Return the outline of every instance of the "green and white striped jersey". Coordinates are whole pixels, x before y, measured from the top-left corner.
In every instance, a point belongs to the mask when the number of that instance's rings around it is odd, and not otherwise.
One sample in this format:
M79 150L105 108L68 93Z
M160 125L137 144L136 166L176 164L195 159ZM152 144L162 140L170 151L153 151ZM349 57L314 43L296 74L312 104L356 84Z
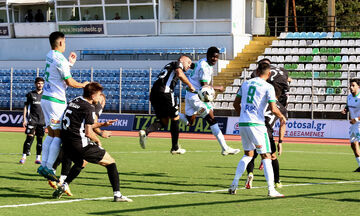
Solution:
M259 77L257 77L247 81L243 83L237 94L238 97L241 97L241 103L240 122L239 126L265 125L265 112L269 102L276 102L275 91L273 86L264 80Z

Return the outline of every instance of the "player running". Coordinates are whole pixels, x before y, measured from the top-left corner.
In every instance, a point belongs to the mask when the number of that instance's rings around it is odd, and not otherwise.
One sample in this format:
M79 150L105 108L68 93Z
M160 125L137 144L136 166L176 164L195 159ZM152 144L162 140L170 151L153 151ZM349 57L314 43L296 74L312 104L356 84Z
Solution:
M360 80L358 79L351 79L350 82L350 90L351 94L348 95L347 100L347 104L345 108L341 113L345 115L348 111L350 114L350 119L351 117L350 123L351 125L349 129L349 132L351 147L354 153L356 161L357 161L359 167L353 172L360 172L360 150L359 146L360 136L360 120L359 122L360 114Z
M174 96L174 90L177 84L179 79L189 87L190 91L195 91L194 87L189 81L184 73L186 71L191 67L192 63L191 59L187 56L183 55L176 61L170 63L165 66L155 82L151 90L150 97L151 104L154 108L157 119L148 127L144 130L139 131L140 144L142 148L145 148L146 141L146 137L152 132L160 130L161 128L165 128L169 123L169 118L171 121L170 129L172 140L172 147L170 151L171 154L183 154L187 151L181 148L178 144L179 132L179 110L176 98Z
M62 119L62 129L61 136L63 144L64 157L69 157L74 163L70 170L70 171L64 182L53 194L53 198L60 198L65 191L69 188L69 184L79 175L82 169L84 159L88 162L100 165L106 167L109 179L113 189L115 202L132 202L132 200L122 195L120 191L119 175L115 161L101 146L101 143L99 139L93 131L92 125L94 124L95 116L95 108L92 104L97 104L100 99L103 88L99 83L93 82L85 86L83 96L74 99L70 101Z
M210 126L212 133L217 139L222 149L221 155L233 155L238 153L241 151L238 149L234 149L228 146L216 120L213 111L213 107L208 103L201 101L198 94L190 91L186 91L185 102L185 111L186 117L190 125L193 124L197 114L206 120ZM213 74L213 67L218 60L219 56L219 52L218 48L214 47L210 47L207 51L207 57L202 59L198 61L194 70L190 75L189 78L190 83L195 87L196 91L198 91L204 86L210 85ZM213 86L214 90L224 91L224 86Z
M71 75L70 69L76 61L76 54L72 52L69 57L69 62L63 55L66 47L65 42L65 35L61 32L54 32L50 34L49 39L52 50L48 52L46 57L45 80L44 90L41 101L41 106L44 114L46 126L48 130L48 135L45 139L43 144L42 155L43 157L41 165L37 170L40 175L42 175L50 180L58 180L52 167L59 153L61 141L60 136L60 121L66 107L66 95L65 93L67 86L78 88L83 88L89 82L80 83L74 80Z
M269 105L265 113L265 124L269 138L270 142L271 152L271 159L274 175L275 184L275 188L281 188L282 186L280 179L280 174L279 163L276 154L276 146L275 141L273 135L274 130L273 129L275 123L279 118L271 112ZM247 166L248 177L244 187L247 189L252 189L252 184L254 177L253 173L254 167L254 161L258 155L256 150L252 159ZM278 153L279 157L282 153L282 141L284 137L286 126L285 124L280 124L279 137L277 148ZM287 111L285 107L277 100L276 105L280 111L283 116L287 117ZM279 86L275 85L274 86L276 97L278 99L282 92Z
M228 191L231 194L236 194L239 181L246 168L248 163L251 161L254 154L254 148L260 154L264 165L264 173L268 186L268 195L271 197L281 197L285 196L275 190L274 185L274 175L271 162L269 138L267 132L264 122L265 122L265 114L266 108L269 104L271 110L280 120L281 124L285 124L286 120L285 116L282 115L276 105L276 101L274 87L265 81L270 77L270 65L263 63L258 67L259 77L254 78L244 82L238 92L237 97L234 102L235 111L240 114L239 126L239 130L245 154L239 162L236 171L234 179Z
M25 133L27 134L26 139L23 146L23 155L19 163L24 164L26 160L26 156L30 155L30 151L34 138L35 134L37 138L36 153L36 157L35 164L41 164L42 140L45 132L45 128L44 116L41 107L40 103L43 91L44 79L38 76L35 80L35 84L36 90L28 92L26 96L27 100L26 100L23 112L23 127L26 128Z

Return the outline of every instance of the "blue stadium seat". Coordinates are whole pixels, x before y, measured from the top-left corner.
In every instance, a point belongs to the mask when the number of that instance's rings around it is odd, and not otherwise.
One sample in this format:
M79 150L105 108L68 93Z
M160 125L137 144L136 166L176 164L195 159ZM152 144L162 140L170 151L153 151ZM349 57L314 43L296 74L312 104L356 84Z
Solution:
M335 32L333 38L341 38L341 33L339 32Z

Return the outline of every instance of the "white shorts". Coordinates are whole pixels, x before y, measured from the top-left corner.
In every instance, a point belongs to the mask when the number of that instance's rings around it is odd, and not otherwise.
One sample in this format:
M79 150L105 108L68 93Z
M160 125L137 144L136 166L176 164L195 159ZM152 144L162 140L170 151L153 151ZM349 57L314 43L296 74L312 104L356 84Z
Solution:
M360 123L356 123L356 124L351 125L349 129L349 131L350 143L359 142L360 142Z
M61 120L64 112L67 106L66 102L65 104L63 104L59 103L50 101L49 100L41 99L41 105L43 112L45 120L46 127L50 126L53 130L61 129Z
M208 115L213 108L212 104L210 103L205 102L201 101L198 95L196 94L186 92L185 107L185 113L187 116L191 116L195 114L197 114L201 117L203 118Z
M267 133L267 129L265 125L263 126L240 126L239 129L240 134L242 142L243 148L246 151L251 151L255 149L260 154L271 153L271 150L269 138Z

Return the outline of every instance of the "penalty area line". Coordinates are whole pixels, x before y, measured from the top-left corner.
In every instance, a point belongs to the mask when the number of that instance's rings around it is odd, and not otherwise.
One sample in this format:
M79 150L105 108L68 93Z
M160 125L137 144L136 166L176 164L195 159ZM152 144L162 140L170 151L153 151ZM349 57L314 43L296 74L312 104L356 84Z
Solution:
M92 198L74 199L70 200L54 201L49 201L34 203L23 204L11 205L6 205L0 206L0 208L11 208L24 207L33 206L44 205L59 204L76 202L85 201L104 200L113 199L113 197L100 197L96 198ZM221 189L217 190L202 191L184 192L164 193L154 194L132 195L131 195L126 196L132 198L141 197L149 197L164 196L177 195L190 194L209 193L224 192L228 190L229 189ZM331 182L313 183L291 184L287 185L283 185L283 187L297 187L302 186L323 185L343 184L360 183L360 181L341 181L337 182ZM267 188L267 186L263 186L259 187L254 187L251 189L256 189ZM239 190L243 190L246 188L239 188Z

